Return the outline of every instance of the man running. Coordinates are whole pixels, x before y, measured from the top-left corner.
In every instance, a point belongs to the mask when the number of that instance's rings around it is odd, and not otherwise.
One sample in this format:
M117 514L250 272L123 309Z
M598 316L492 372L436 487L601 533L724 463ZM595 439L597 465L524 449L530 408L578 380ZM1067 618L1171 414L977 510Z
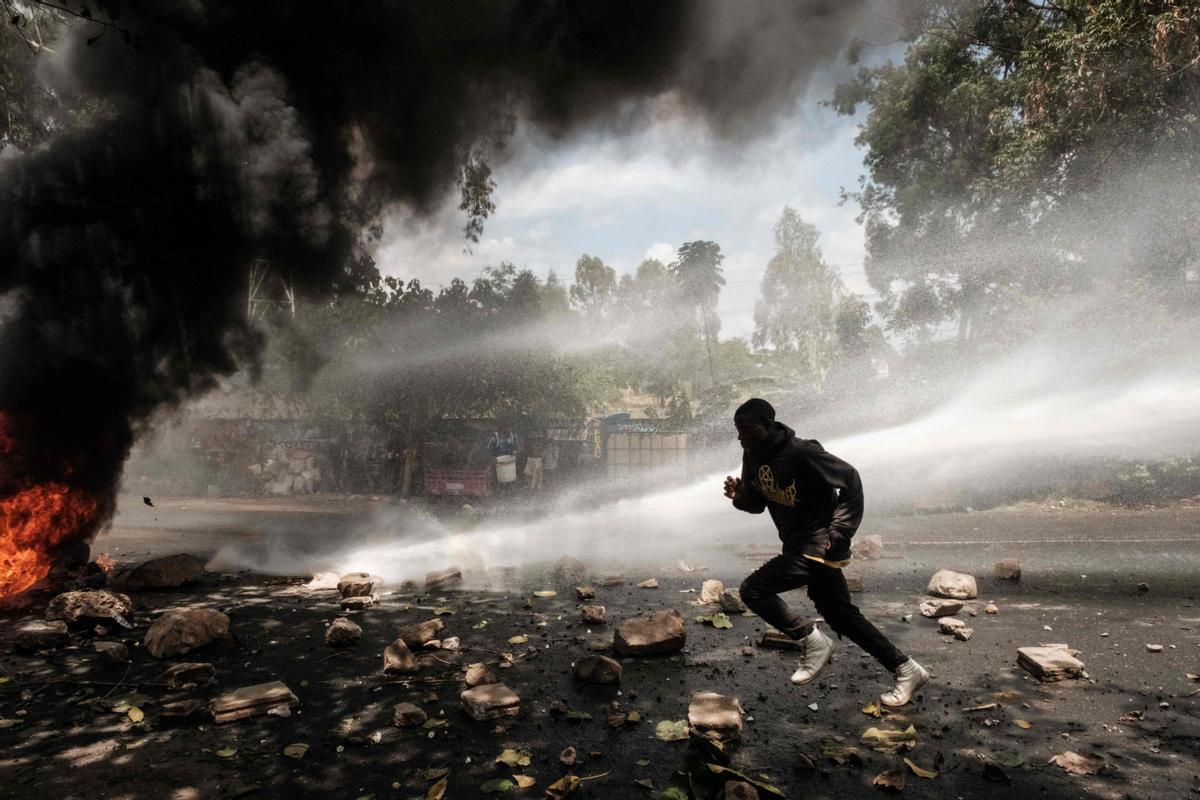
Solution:
M741 600L766 622L802 644L802 655L791 682L802 685L813 681L829 663L837 644L801 615L789 607L778 594L803 587L826 623L840 636L847 636L895 674L895 686L880 697L886 707L904 706L929 679L927 670L896 648L852 603L842 569L851 559L850 541L863 516L863 492L859 475L851 465L826 452L817 441L798 439L790 428L775 421L775 411L767 401L754 397L737 408L734 421L744 451L742 476L725 478L724 492L736 508L754 514L769 510L783 544L781 552L749 576L740 587Z

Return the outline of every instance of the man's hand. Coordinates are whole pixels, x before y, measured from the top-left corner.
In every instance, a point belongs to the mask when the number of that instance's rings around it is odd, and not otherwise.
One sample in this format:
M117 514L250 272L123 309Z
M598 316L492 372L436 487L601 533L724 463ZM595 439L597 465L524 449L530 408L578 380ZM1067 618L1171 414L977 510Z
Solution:
M724 484L724 495L731 500L736 498L742 488L743 483L742 479L738 477L726 476Z

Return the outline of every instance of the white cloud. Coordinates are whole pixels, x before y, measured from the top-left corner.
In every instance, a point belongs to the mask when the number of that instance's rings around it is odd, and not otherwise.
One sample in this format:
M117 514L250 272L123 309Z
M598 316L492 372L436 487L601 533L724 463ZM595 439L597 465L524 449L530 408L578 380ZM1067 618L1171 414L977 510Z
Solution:
M654 259L659 261L665 265L670 263L674 260L677 250L676 246L665 242L655 242L643 252L643 259Z

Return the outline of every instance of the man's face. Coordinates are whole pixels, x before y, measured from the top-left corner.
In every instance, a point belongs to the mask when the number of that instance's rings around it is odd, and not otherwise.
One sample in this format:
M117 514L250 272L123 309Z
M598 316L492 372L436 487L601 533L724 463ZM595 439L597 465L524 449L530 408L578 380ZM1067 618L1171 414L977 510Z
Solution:
M735 418L735 425L738 435L739 442L744 449L752 449L759 446L768 439L769 433L767 426L758 422Z

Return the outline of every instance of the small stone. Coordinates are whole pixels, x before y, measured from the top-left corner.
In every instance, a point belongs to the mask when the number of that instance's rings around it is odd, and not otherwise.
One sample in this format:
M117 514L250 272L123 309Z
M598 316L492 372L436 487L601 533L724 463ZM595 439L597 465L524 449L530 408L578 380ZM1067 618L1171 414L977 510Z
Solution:
M742 656L750 657L754 656L755 651L753 647L746 645L748 646L744 646L739 650Z
M1152 653L1159 653L1163 651L1163 646L1159 644L1146 644L1145 647L1146 651Z
M341 617L334 620L325 631L325 641L328 645L339 648L349 646L357 642L362 636L363 631L361 627L347 618Z
M107 660L112 663L121 664L127 663L129 660L128 648L123 644L119 642L101 641L93 641L93 648Z
M854 593L860 593L863 591L864 585L862 576L857 574L845 574L844 577L849 592Z
M503 684L496 683L470 688L461 693L460 698L465 711L470 718L477 721L494 720L518 716L520 699L517 693Z
M937 618L956 614L963 609L963 603L956 600L925 600L920 603L919 609L922 616L929 618Z
M703 581L700 592L699 603L706 605L719 603L725 590L723 583L719 580L712 579Z
M189 554L176 554L149 560L133 568L125 579L125 586L132 590L146 590L175 588L201 580L205 573L205 559Z
M222 724L265 714L276 716L290 716L290 707L300 702L286 685L279 681L240 688L216 698L209 707L215 723Z
M655 578L650 578L639 583L638 586L639 588L650 589L654 589L658 588L659 584Z
M457 567L451 567L445 570L430 572L426 574L425 581L425 591L440 591L457 588L461 585L463 581L461 569Z
M622 667L621 663L614 659L603 655L590 655L577 662L574 672L576 679L584 683L606 685L619 684L621 679Z
M609 633L605 634L602 633L589 637L586 644L587 649L592 652L605 652L613 648L614 638L613 634Z
M605 622L606 616L606 607L599 605L584 605L581 610L581 619L584 624L600 624Z
M754 785L744 781L734 780L724 784L723 800L760 800L760 795L757 789Z
M14 638L14 644L17 649L23 651L33 651L53 649L69 642L69 634L66 623L60 620L54 621L33 621L25 624L18 629Z
M174 664L162 673L159 680L165 683L172 689L180 689L193 688L206 685L214 680L216 670L213 664L206 662L185 662Z
M877 560L883 558L883 541L881 536L877 535L869 535L862 537L855 537L852 550L853 557L871 560Z
M625 621L618 626L614 639L615 648L619 654L630 656L665 655L677 652L683 648L686 642L686 632L683 619L679 612L673 609L653 613Z
M1149 583L1137 583L1137 591L1141 593L1148 592L1150 588Z
M375 597L372 595L357 595L343 598L340 602L341 610L353 612L365 610L375 604Z
M995 615L999 613L998 607L993 603L988 603L985 608L985 613L989 615Z
M560 764L567 767L572 767L577 763L578 757L576 748L572 746L564 748L559 757Z
M155 658L165 658L186 653L226 637L229 632L229 618L224 614L213 609L200 608L167 611L152 624L145 634L144 642L148 652Z
M624 582L624 577L621 575L608 575L601 578L601 586L608 588L622 585Z
M952 634L958 641L966 641L970 639L973 634L973 629L967 626L964 626L953 629Z
M369 573L357 572L343 575L336 586L343 598L370 596L374 589L375 581Z
M994 566L994 576L996 580L1016 581L1020 581L1022 574L1019 560L1015 559L1005 559L996 562Z
M955 617L943 617L938 619L939 629L942 634L951 634L956 629L967 626L965 622Z
M972 607L973 608L969 608L967 612L969 616L974 617L978 616L978 612L976 608Z
M1018 664L1040 680L1046 682L1058 681L1068 678L1081 676L1085 665L1075 657L1078 651L1073 651L1064 644L1051 644L1018 648Z
M415 650L421 649L426 643L436 638L438 633L443 630L444 624L441 619L436 617L426 621L406 626L400 630L398 636L410 649Z
M411 703L404 702L395 704L393 714L393 721L396 726L401 727L414 727L422 725L427 721L428 717L425 711Z
M745 604L741 599L738 590L731 588L726 588L722 593L720 601L722 610L728 614L738 614L746 612L747 608Z
M460 637L447 637L441 641L441 649L448 651L456 651L460 649Z
M937 597L942 597L959 600L973 599L977 597L977 588L975 578L968 574L942 569L935 573L930 580L927 587L927 592Z
M483 663L476 663L468 666L466 671L464 680L468 687L472 687L491 684L498 682L495 676L489 668Z
M739 739L742 731L742 708L737 698L718 694L713 692L699 692L692 696L688 711L688 720L690 728L698 735L725 740Z
M419 666L413 653L402 638L398 638L385 648L383 655L383 673L389 674L412 673L418 671Z
M591 586L580 586L575 589L578 599L582 601L591 600L595 598L596 594L595 588Z

